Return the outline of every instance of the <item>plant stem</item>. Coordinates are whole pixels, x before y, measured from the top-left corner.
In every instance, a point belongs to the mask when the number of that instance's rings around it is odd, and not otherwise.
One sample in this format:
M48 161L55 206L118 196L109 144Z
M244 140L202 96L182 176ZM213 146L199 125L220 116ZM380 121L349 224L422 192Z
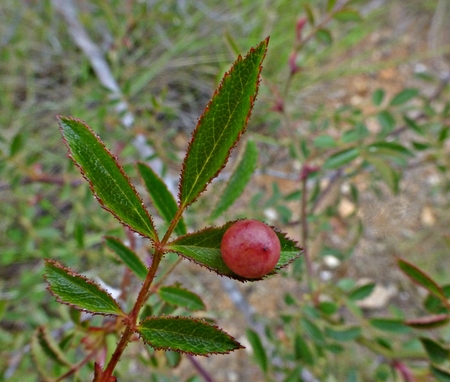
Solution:
M136 328L136 324L139 312L145 302L147 293L156 274L156 272L162 258L163 251L159 249L156 249L154 254L152 263L148 273L139 293L137 299L131 312L125 320L126 327L116 348L104 372L103 373L99 382L109 382L113 372L120 358Z
M303 255L305 260L306 268L306 278L309 291L311 292L313 289L312 281L313 277L313 270L310 256L309 256L307 243L308 237L307 207L308 194L307 189L307 184L308 176L304 176L301 181L302 190L301 205L301 219L302 233L301 237L302 241L301 245L303 250Z
M99 382L109 382L113 372L132 335L134 334L139 313L147 298L148 293L155 276L160 263L164 254L164 247L169 240L171 235L181 218L184 208L180 207L172 220L168 229L161 242L156 244L156 246L151 265L145 280L142 286L132 310L125 320L124 319L126 327L116 348Z

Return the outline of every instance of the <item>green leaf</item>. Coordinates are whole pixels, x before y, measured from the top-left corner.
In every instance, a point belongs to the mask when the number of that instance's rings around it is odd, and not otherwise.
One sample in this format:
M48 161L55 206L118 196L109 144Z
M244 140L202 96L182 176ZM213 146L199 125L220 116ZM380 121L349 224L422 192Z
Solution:
M257 166L258 153L256 145L253 141L248 141L244 153L235 170L231 176L216 207L212 213L210 218L214 219L218 217L230 207L243 192Z
M376 142L367 146L370 153L374 154L381 155L402 156L415 156L412 152L404 146L396 142L392 142L380 141L381 142Z
M323 301L321 302L320 302L318 307L322 314L323 313L325 315L332 315L338 311L339 307L336 303L329 301Z
M391 107L392 106L397 106L403 104L407 102L418 95L419 94L419 90L414 88L408 88L399 92L394 96L390 102Z
M182 357L180 353L169 350L168 350L166 351L165 352L165 356L170 367L173 368L177 367L180 363L182 359Z
M403 321L399 319L381 318L374 318L369 320L370 325L379 330L384 331L400 334L410 333L410 328L404 325Z
M445 306L442 300L443 299L438 298L432 294L430 292L424 302L424 306L427 311L434 314L440 314L444 313L446 314L450 313L449 309ZM446 299L450 299L450 284L449 284L442 286L443 291L446 298Z
M136 253L122 243L119 239L111 237L106 237L105 242L108 248L115 252L120 259L127 265L129 269L133 271L140 279L145 280L148 270Z
M383 89L379 88L380 89L376 89L372 94L372 101L375 106L380 106L382 103L385 95L385 91Z
M72 365L66 357L61 349L58 345L50 335L44 326L40 326L35 332L32 338L33 346L39 345L43 351L49 358L63 366L71 367Z
M178 209L177 204L173 196L168 189L166 185L150 167L143 163L138 163L137 166L139 172L144 182L153 204L167 224L170 224ZM187 233L186 226L182 217L175 228L175 232L179 235L183 235Z
M223 261L220 250L220 246L222 238L229 226L235 221L226 223L223 227L210 227L181 237L166 245L167 250L177 253L182 256L223 276L226 276L241 281L256 281L262 279L247 279L235 274L227 267ZM272 275L282 268L287 266L301 254L301 249L297 248L297 243L285 237L285 234L275 231L280 241L281 247L281 255L274 271L268 275Z
M251 345L255 359L257 363L264 373L266 374L268 370L268 362L267 355L260 339L260 338L256 332L250 329L246 330L247 337Z
M319 345L323 345L325 342L325 338L323 334L321 329L312 321L304 317L303 316L300 320L300 322L301 326L304 331L312 340L314 342Z
M412 119L408 118L407 116L403 116L403 119L405 123L407 126L408 127L420 135L425 135L424 129L420 126Z
M313 11L310 5L308 4L304 4L303 6L307 15L308 21L312 27L315 23L315 19Z
M414 282L420 285L437 297L443 301L446 301L446 297L444 292L442 288L429 276L417 267L403 259L399 258L397 261L399 268Z
M337 341L343 342L348 341L352 341L359 337L361 334L361 327L357 326L353 326L349 327L343 327L338 329L333 327L326 327L325 330L325 335L330 338Z
M450 382L450 370L444 368L439 366L434 365L430 365L430 369L432 373L433 376L436 377L438 381L443 382Z
M196 294L190 291L185 289L178 286L166 286L160 288L158 292L159 295L162 300L170 304L186 308L192 310L205 310L205 306L201 298Z
M381 135L386 135L391 132L392 132L395 127L396 123L394 118L391 113L385 110L380 112L377 115L377 119L382 129Z
M334 8L336 1L337 0L328 0L327 3L327 12L329 12Z
M370 283L366 284L356 288L349 293L348 298L353 301L355 301L364 299L372 294L373 290L375 289L376 283Z
M331 148L336 147L337 144L334 138L328 135L321 135L315 138L314 137L313 143L316 147L321 148Z
M423 346L431 361L434 363L440 364L449 359L450 353L449 349L445 347L433 339L422 337L420 340Z
M249 120L258 89L262 61L267 53L268 37L243 58L239 57L230 71L225 74L221 84L214 94L201 117L194 131L184 160L180 183L180 206L184 208L193 203L199 195L218 174L224 166L230 154L246 127Z
M330 45L333 41L333 39L331 33L328 29L322 28L321 28L317 30L316 34L316 38L321 42L327 45Z
M360 153L357 148L349 148L351 149L346 149L338 152L328 157L323 166L324 169L335 169L349 163L358 157Z
M337 12L333 15L333 18L339 21L344 22L360 21L362 20L361 16L358 11L348 8L343 8L343 9Z
M221 354L225 354L237 349L243 348L235 339L218 328L201 320L183 317L168 317L150 317L141 322L137 328L137 331L141 336L144 342L156 349L169 350L196 355Z
M388 162L372 155L365 155L364 158L372 165L373 165L383 180L386 184L391 190L395 194L397 194L399 189L399 178L396 173Z
M123 316L124 314L121 310L118 304L109 293L94 282L79 274L78 274L63 266L57 261L46 259L45 264L46 273L44 276L49 285L48 288L60 303L69 305L81 310L95 314L110 315L116 315Z
M58 117L63 138L69 150L70 156L79 167L83 175L89 182L92 190L104 209L109 211L122 223L142 235L157 241L157 235L151 218L138 195L123 170L112 155L108 152L104 145L86 124L75 118Z
M12 158L14 156L23 148L24 144L23 135L20 133L19 133L15 135L11 142L10 147L10 158Z
M313 354L309 347L307 342L304 339L302 335L296 334L294 341L294 355L296 360L298 360L302 361L306 364L308 365L312 365L315 363L315 359Z

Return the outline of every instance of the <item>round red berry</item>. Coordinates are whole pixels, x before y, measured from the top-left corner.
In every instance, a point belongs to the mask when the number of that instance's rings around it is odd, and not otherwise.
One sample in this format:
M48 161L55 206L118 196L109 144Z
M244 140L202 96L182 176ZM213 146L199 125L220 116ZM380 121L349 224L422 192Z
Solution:
M280 258L281 247L279 239L274 230L265 224L257 220L242 220L235 223L228 228L223 237L221 243L221 251L222 257L226 265L235 273L240 276L247 278L259 278L273 271Z

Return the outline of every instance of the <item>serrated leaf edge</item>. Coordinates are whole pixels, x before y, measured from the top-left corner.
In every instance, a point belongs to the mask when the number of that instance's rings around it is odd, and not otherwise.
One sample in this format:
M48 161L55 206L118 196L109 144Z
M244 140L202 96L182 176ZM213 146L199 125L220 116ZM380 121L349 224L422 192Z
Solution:
M228 354L233 351L241 349L245 349L245 346L241 345L234 337L227 333L222 329L215 325L209 323L203 319L195 318L191 317L177 316L163 315L161 316L153 316L147 317L139 323L138 327L135 331L145 344L150 346L156 350L170 350L181 354L198 355L207 357L213 354ZM165 319L176 319L180 320L197 322L206 326L212 327L216 329L224 334L232 340L237 346L236 348L225 352L213 352L206 354L200 354L192 352L185 351L168 347L157 347L153 345L148 341L145 340L139 331L139 326L143 323L148 320L153 320L158 318L158 320Z
M216 229L221 229L227 226L230 226L235 223L241 220L246 220L243 218L232 221L230 221L219 227L215 226L212 226L195 231L179 237L171 242L167 244L167 251L170 252L175 253L184 258L208 270L217 274L222 277L227 277L244 283L247 282L261 281L266 279L277 274L281 270L285 268L298 258L300 257L303 252L303 249L299 247L298 242L287 237L287 234L278 230L276 227L268 225L269 227L273 229L276 234L281 236L288 241L292 242L298 250L298 255L295 256L287 262L281 265L276 265L274 270L263 276L259 278L245 278L236 274L227 267L232 274L233 275L228 275L220 273L219 271L195 260L174 249L169 248L172 245L176 245L176 242L180 239L200 233Z
M110 213L124 226L136 233L153 241L158 242L158 235L152 218L144 204L142 199L136 190L132 182L119 163L117 157L110 152L103 141L100 138L92 129L88 124L80 119L72 117L66 117L58 115L57 118L60 126L60 130L62 137L62 139L68 151L68 156L79 169L82 176L88 183L90 190L101 206L104 209ZM65 137L61 124L63 120L71 120L82 124L93 134L96 139L101 145L105 151L113 160L118 169L125 178L131 187L132 190L140 201L144 211L148 218L155 236L156 237L150 237L138 231L125 222L110 208L104 204L103 200L99 197L95 191L93 183L90 180L86 175L82 167L75 159L72 155L72 151Z
M121 313L121 314L106 313L100 312L95 312L79 307L75 304L63 301L56 293L52 291L50 283L47 278L47 272L43 275L48 285L47 285L46 289L55 297L56 301L60 303L65 305L70 306L80 311L92 314L94 315L111 316L115 317L118 316L126 317L126 314L122 310L116 301L108 291L103 288L97 283L82 275L75 272L69 268L64 266L59 262L55 260L47 258L43 260L47 263L50 263L61 269L66 271L69 275L83 279L88 283L95 286L101 291L107 294L116 304Z
M231 154L241 137L245 132L252 113L253 107L257 97L261 80L262 63L264 60L267 52L270 36L255 47L252 47L248 53L243 58L240 54L228 72L225 73L219 85L214 92L214 93L201 115L193 132L183 162L179 183L178 200L179 198L179 207L183 209L194 203L201 194L205 191L207 187L218 175L226 165ZM196 138L199 128L202 124L202 122L211 105L219 94L226 79L232 76L232 74L237 64L253 53L261 44L265 44L265 48L264 53L260 62L259 67L254 95L250 97L250 107L243 128L239 133L235 141L228 151L227 155L222 165L218 170L206 183L199 193L189 202L183 205L182 202L182 187L187 159L191 152L191 148Z

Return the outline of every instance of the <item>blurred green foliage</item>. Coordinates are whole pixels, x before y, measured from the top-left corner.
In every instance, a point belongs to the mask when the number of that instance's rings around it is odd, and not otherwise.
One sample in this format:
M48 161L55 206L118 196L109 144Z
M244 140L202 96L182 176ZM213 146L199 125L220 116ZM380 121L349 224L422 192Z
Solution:
M117 289L123 268L102 243L105 235L127 238L121 226L100 207L68 158L57 129L56 114L77 116L88 122L117 156L132 179L138 179L133 163L141 159L132 143L136 134L143 133L166 165L165 171L178 170L188 137L219 79L236 55L270 34L270 50L264 66L263 81L248 133L259 147L259 172L268 174L274 183L248 190L242 202L224 214L224 218L253 217L292 227L301 241L301 205L306 207L309 232L305 240L314 268L308 291L305 261L295 262L285 276L299 283L297 295L281 292L282 301L275 321L264 317L266 344L252 328L246 332L255 350L253 358L268 380L298 381L306 371L323 381L391 381L406 377L405 365L419 377L448 381L448 327L419 335L403 321L430 314L448 314L448 307L433 296L422 297L403 274L392 280L399 292L393 303L368 313L356 303L372 293L375 283L386 284L398 269L392 257L406 257L440 285L448 283L448 193L450 189L448 143L450 110L448 85L439 76L432 59L450 51L448 44L440 47L439 53L426 51L423 31L429 27L439 2L393 1L371 9L376 1L354 1L351 9L326 21L329 1L157 1L76 1L82 23L94 41L102 47L112 71L136 119L132 130L123 129L107 90L101 87L86 57L75 46L62 17L54 9L51 1L4 0L0 5L0 217L0 380L35 381L37 364L49 367L54 375L61 375L65 362L48 362L42 353L30 357L30 342L42 340L43 326L68 358L77 360L80 343L91 333L79 314L61 306L46 292L43 277L43 258L51 258L100 278ZM169 368L178 364L178 356L170 353L163 357L150 350L144 355L134 348L130 357L119 365L122 374L139 359L152 380L175 381ZM186 218L189 228L199 228L213 209L207 200L192 207ZM299 19L307 18L302 37L313 36L303 43L295 40L295 26ZM309 173L306 201L299 177L306 164L315 170ZM176 309L153 299L146 309L169 313ZM92 370L82 370L76 380L88 380ZM403 19L404 35L391 25ZM112 350L117 337L108 334L106 340ZM369 284L356 284L362 276L373 279ZM331 255L338 267L328 266ZM89 325L103 325L97 317ZM295 187L287 186L284 180L293 180ZM414 359L430 360L425 366ZM184 380L201 380L196 375Z

